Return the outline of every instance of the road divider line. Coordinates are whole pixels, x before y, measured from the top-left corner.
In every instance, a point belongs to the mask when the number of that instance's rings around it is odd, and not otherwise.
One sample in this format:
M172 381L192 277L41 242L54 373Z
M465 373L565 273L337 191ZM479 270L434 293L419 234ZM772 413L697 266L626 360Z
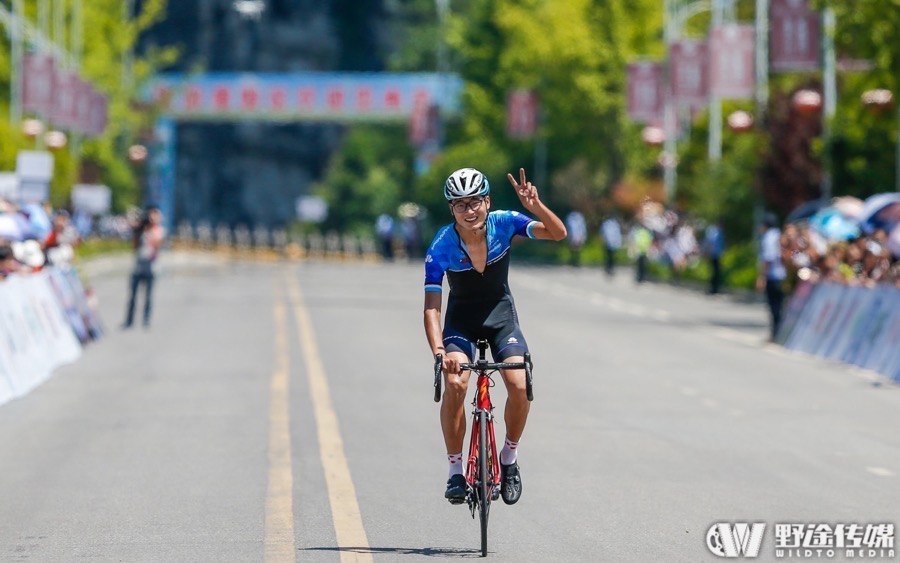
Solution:
M892 477L896 474L890 470L882 467L867 467L866 470L870 473L882 477Z
M274 315L275 366L270 382L268 458L268 479L265 506L264 549L264 562L269 563L294 562L296 558L294 538L292 458L290 431L289 374L287 334L287 315L282 291L276 285L275 292Z
M363 525L356 493L345 454L338 421L331 397L326 374L320 356L310 316L304 302L299 284L294 277L286 275L289 298L292 305L306 368L316 422L321 461L324 471L338 547L342 562L373 562L366 533Z

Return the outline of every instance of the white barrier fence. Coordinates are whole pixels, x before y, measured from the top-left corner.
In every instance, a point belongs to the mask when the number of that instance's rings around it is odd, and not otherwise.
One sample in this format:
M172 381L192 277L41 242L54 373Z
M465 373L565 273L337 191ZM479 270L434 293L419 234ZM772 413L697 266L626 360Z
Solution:
M788 304L784 322L779 334L779 341L787 348L855 365L878 372L900 383L900 288L881 286L873 288L851 287L827 283L817 284L806 283L798 286Z
M89 303L84 289L75 271L71 269L63 270L50 268L37 273L11 276L0 282L0 404L25 395L48 379L56 368L80 358L83 344L102 335L100 322Z

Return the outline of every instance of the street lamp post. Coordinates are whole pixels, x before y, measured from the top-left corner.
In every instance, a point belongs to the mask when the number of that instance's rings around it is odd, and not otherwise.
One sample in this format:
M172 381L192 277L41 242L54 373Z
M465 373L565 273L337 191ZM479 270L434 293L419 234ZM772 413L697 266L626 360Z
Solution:
M436 57L436 62L437 70L443 79L444 75L448 72L448 66L446 45L444 37L445 33L447 19L449 12L449 6L450 0L435 0L435 7L437 14L437 19L439 28Z
M450 7L450 0L435 0L435 6L439 30L437 34L436 57L436 69L439 75L442 86L442 90L446 90L446 82L449 69L449 63L445 36L446 28ZM438 104L437 115L437 143L440 148L443 144L444 127L442 109L444 103Z
M832 162L832 122L835 112L837 95L836 86L836 67L834 41L835 27L835 15L832 8L826 7L822 14L822 37L823 75L823 133L824 143L823 166L824 170L822 179L821 196L825 201L830 200L833 191Z
M768 103L768 45L769 23L768 18L769 0L756 0L755 11L755 108L757 123L763 125Z
M675 110L669 77L671 73L670 67L667 63L664 75L663 98L664 102L663 113L664 145L663 153L664 153L663 165L665 198L668 203L674 200L677 180L677 170L675 166L674 158L677 147L675 136L677 127ZM676 0L664 0L664 40L667 52L678 34L678 28L676 22Z
M23 114L22 104L23 84L23 30L14 22L10 29L11 43L11 85L10 118L11 123L15 124L21 121ZM13 19L24 17L24 9L22 0L12 0L12 9Z
M676 194L677 174L677 109L674 99L670 81L671 71L670 65L666 65L663 90L664 107L663 112L663 127L665 132L664 153L662 160L664 175L664 187L666 202L673 202ZM710 10L710 0L695 0L686 4L681 0L664 0L664 42L668 53L673 42L680 38L683 25L694 15ZM719 120L719 129L721 129L721 114ZM711 0L717 3L724 0Z
M875 89L864 92L862 96L862 102L870 111L874 115L880 115L889 110L895 103L895 96L890 90L884 89ZM897 108L896 139L895 186L895 191L900 192L900 103L896 103Z

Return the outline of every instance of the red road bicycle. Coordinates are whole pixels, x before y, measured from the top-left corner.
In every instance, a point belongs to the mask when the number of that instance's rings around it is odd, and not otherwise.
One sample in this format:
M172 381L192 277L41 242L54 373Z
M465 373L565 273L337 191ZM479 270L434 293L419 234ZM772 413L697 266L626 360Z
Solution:
M474 363L460 363L460 370L469 370L477 375L477 389L473 402L473 420L470 437L469 452L465 468L465 477L467 485L467 493L466 500L473 518L478 512L481 530L481 557L487 556L487 540L488 520L491 502L499 498L501 484L500 466L494 428L493 405L490 398L489 389L494 385L491 375L501 369L526 369L526 396L529 401L533 401L532 374L532 365L530 354L526 352L523 363L489 363L486 358L487 340L477 340L478 358ZM435 357L434 376L434 402L441 402L442 365L442 354Z

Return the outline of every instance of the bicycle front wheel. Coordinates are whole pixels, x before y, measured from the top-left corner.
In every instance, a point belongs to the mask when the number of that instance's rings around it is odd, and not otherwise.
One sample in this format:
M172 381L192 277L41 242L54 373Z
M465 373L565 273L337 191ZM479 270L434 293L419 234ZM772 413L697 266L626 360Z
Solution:
M481 529L481 551L482 557L487 557L488 525L493 480L487 469L488 465L487 414L482 410L479 414L479 456L478 465L479 477L478 481L479 513Z

